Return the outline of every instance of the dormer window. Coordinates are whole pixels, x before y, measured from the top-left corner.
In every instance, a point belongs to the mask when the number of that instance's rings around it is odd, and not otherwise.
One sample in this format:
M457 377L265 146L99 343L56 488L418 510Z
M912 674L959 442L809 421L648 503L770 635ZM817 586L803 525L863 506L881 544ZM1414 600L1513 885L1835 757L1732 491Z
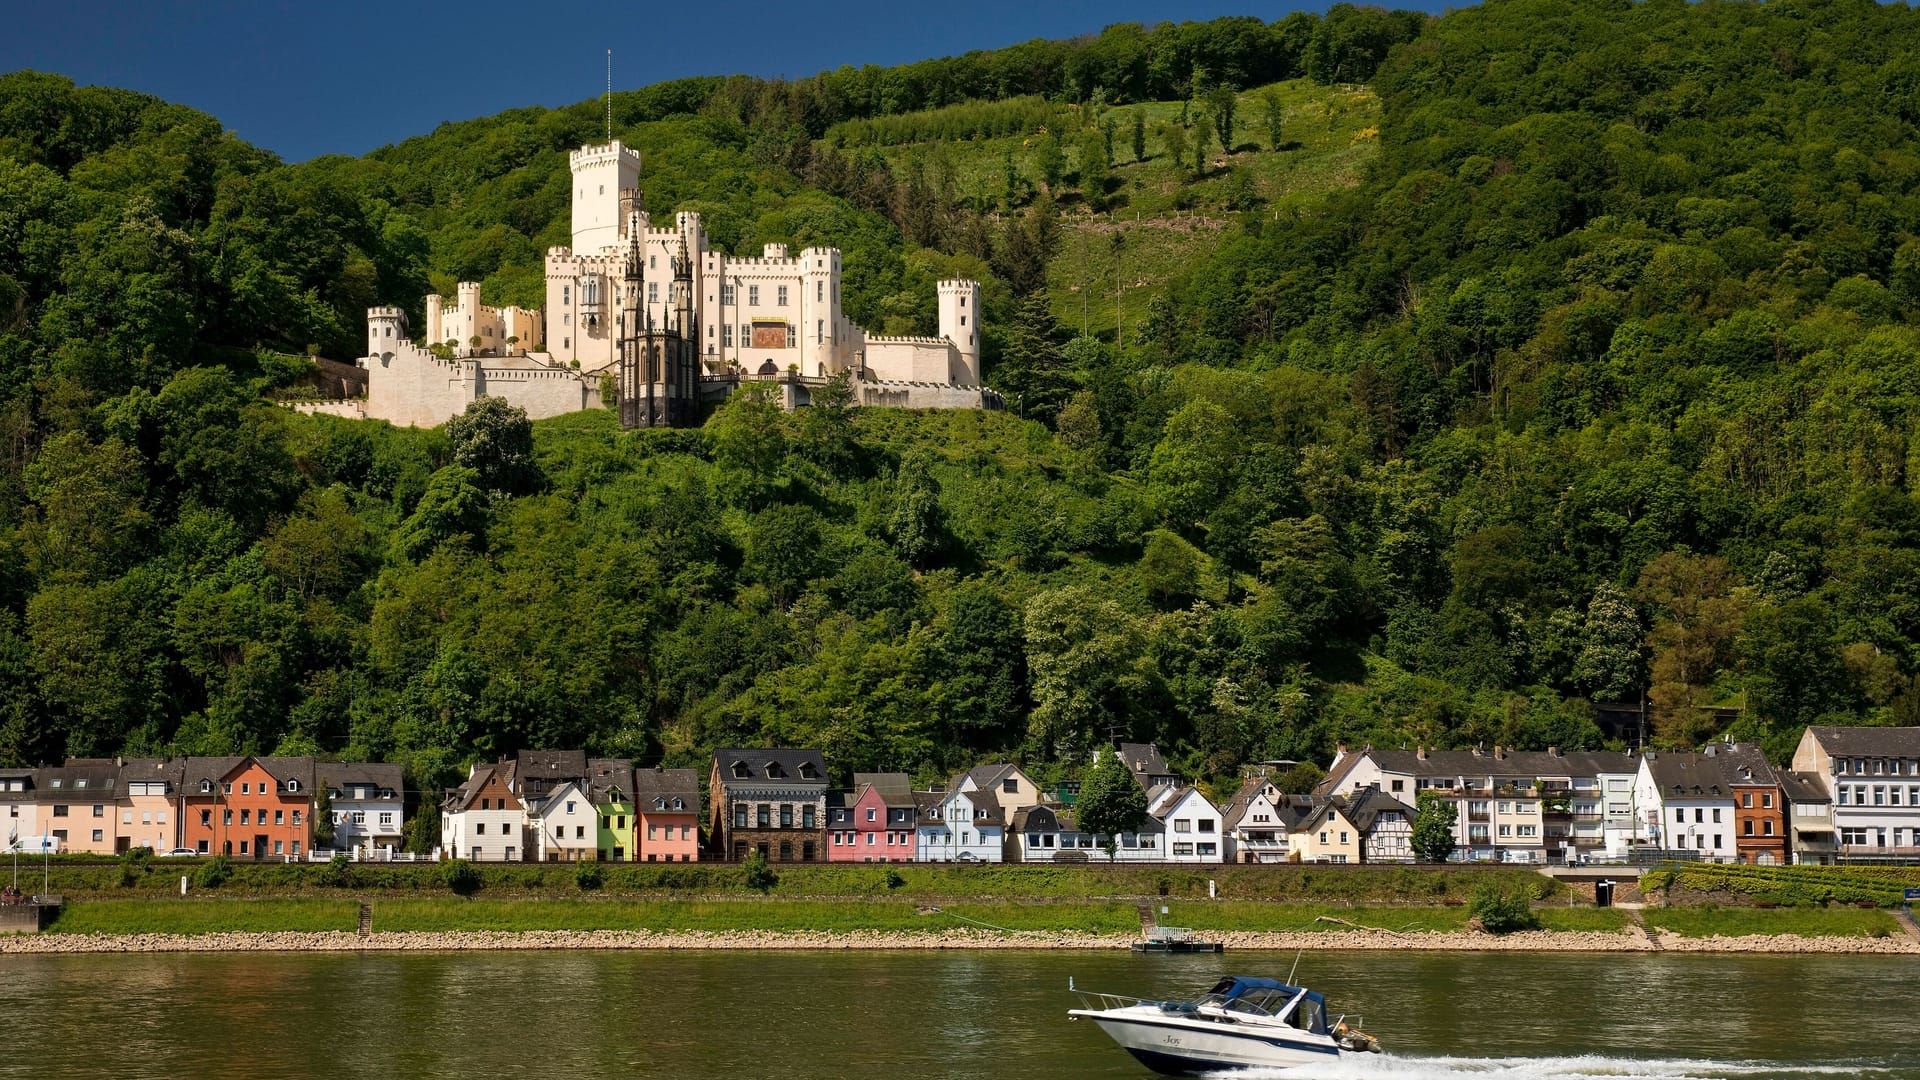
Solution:
M296 779L289 779L286 783L286 790L290 793L297 793L300 789L300 782Z
M207 794L211 793L212 787L212 781L203 779L200 783L200 790L202 794Z
M654 801L654 808L657 810L665 810L666 800L662 797L657 797Z
M733 776L737 779L747 779L750 775L750 770L746 763L737 761L732 766L732 770Z
M810 762L804 762L799 766L800 774L803 779L811 780L816 779L816 771Z
M684 810L684 803L682 799L677 798L673 800L672 808L677 811Z
M784 778L785 774L778 762L769 762L766 768L766 776L770 779Z

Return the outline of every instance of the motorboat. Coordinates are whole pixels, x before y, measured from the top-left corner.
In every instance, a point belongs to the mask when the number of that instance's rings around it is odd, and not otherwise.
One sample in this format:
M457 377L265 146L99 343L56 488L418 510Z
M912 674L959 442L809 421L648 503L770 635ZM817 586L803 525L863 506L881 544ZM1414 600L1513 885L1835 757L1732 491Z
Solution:
M1263 977L1227 976L1192 1001L1162 1001L1080 990L1068 984L1086 1007L1068 1010L1070 1019L1089 1019L1143 1064L1161 1074L1189 1076L1243 1068L1282 1069L1325 1064L1346 1056L1380 1051L1378 1041L1360 1030L1360 1017L1330 1017L1321 993Z

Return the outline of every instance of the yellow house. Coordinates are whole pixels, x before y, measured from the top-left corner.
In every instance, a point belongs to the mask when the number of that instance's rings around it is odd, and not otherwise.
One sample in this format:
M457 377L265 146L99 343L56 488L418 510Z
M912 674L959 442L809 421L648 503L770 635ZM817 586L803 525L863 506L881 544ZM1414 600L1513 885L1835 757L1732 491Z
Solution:
M1362 861L1362 833L1348 816L1344 799L1335 798L1327 801L1302 819L1289 830L1289 862L1355 864Z

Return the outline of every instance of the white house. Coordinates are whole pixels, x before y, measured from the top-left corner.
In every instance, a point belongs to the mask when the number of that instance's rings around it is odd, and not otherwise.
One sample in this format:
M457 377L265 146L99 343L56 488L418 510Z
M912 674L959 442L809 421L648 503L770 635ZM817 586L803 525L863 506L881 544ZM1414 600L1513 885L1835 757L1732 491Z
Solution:
M1098 851L1094 835L1079 832L1071 811L1060 807L1037 805L1018 810L1010 823L1007 842L1007 861L1027 863L1063 862L1082 863L1104 859L1104 852Z
M316 764L316 772L329 797L334 828L333 848L355 850L366 856L373 856L383 851L390 853L401 846L404 826L403 811L404 773L401 765L376 763L321 763Z
M1635 805L1639 826L1639 842L1659 849L1692 851L1701 861L1728 862L1737 860L1734 787L1724 772L1730 760L1724 755L1649 750L1643 757L1635 785Z
M595 861L599 848L599 810L583 781L569 779L549 788L536 808L528 811L527 817L536 847L538 860L544 862Z
M913 792L917 813L915 862L1002 862L1004 857L1006 818L989 793L962 785L964 774L945 792Z
M523 805L509 788L500 765L475 765L464 785L446 792L441 811L441 846L449 856L477 861L500 862L522 861L525 853L526 812Z
M1794 753L1792 770L1823 778L1832 795L1831 823L1838 836L1838 857L1843 861L1862 859L1909 859L1920 857L1920 727L1808 727Z
M0 769L0 820L0 837L4 837L6 847L0 847L0 851L28 850L30 839L41 835L35 780L35 771L31 769Z
M1198 789L1190 786L1171 785L1158 788L1149 805L1149 816L1164 827L1167 847L1163 856L1164 861L1176 863L1219 863L1225 861L1225 846L1222 814Z

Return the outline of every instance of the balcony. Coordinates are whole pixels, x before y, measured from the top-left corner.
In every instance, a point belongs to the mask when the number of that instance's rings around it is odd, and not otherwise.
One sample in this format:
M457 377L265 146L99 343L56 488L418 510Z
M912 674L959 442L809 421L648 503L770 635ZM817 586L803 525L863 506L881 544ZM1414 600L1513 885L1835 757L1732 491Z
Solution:
M1486 823L1490 821L1490 813L1487 811L1470 811L1466 814L1468 822Z

